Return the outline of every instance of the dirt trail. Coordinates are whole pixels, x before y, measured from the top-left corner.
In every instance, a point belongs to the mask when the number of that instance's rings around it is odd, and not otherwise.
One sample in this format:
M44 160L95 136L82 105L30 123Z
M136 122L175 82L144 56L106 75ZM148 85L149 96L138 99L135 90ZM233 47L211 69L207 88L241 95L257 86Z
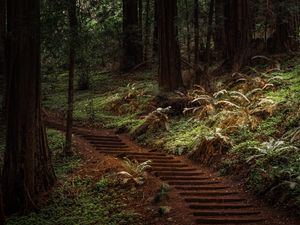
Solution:
M206 168L195 164L184 157L179 157L152 150L143 149L136 145L125 135L116 135L112 132L77 128L74 131L75 134L89 143L98 152L111 155L120 158L126 157L131 159L135 159L140 162L151 160L151 173L174 188L179 198L184 200L179 202L188 210L190 218L186 218L186 221L191 221L195 224L200 224L204 225L213 224L222 224L231 225L235 224L280 225L299 225L300 221L288 218L285 214L272 209L250 195L244 192L242 188L235 182L228 178L220 177ZM60 129L60 126L52 124L52 127ZM189 222L185 225L192 225Z

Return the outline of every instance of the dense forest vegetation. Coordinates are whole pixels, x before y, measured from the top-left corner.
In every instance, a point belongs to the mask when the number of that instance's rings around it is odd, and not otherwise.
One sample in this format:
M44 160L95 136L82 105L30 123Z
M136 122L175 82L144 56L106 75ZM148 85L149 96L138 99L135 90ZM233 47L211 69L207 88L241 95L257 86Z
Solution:
M18 225L35 224L67 225L178 224L300 224L300 59L299 50L300 2L295 0L90 0L0 0L0 224ZM212 196L219 187L215 181L200 184L195 181L209 179L192 175L193 168L219 178L232 187L239 187L239 192L250 194L245 197L260 211L264 220L250 218L251 213L242 214L234 201L239 202L234 198ZM192 192L192 198L182 197L189 188L200 192ZM136 154L136 158L131 158L123 152L122 148ZM142 146L151 156L147 157L137 146ZM169 165L174 157L178 171ZM186 208L183 201L198 203ZM215 212L223 206L226 213ZM209 198L195 198L208 193ZM205 192L204 187L213 189ZM157 174L170 172L163 176ZM102 147L96 148L101 141ZM259 197L263 202L257 203Z

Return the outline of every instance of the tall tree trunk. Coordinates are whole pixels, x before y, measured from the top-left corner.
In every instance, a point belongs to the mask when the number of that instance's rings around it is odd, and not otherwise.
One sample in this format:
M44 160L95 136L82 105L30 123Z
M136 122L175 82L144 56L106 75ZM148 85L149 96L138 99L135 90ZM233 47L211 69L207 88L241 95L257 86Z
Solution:
M225 3L224 18L225 16L225 27L226 43L227 69L237 71L248 62L250 58L251 30L249 15L249 7L248 0L226 0Z
M145 7L146 12L145 25L145 29L144 46L144 61L147 61L148 59L149 49L150 29L150 0L147 0L146 3L146 9Z
M185 0L185 5L186 9L185 16L186 23L187 35L187 50L188 62L191 63L191 39L190 28L189 13L188 0Z
M205 60L207 67L205 70L207 73L207 70L210 63L210 54L211 44L211 40L213 29L213 22L214 10L215 0L211 0L209 4L209 14L207 30L206 45L205 56Z
M199 0L194 0L194 40L195 44L194 51L194 63L196 67L195 72L195 81L196 83L200 83L201 69L200 71L199 61L200 63L199 56L199 50L200 52L199 43L199 6Z
M177 27L176 23L177 11L177 2L173 0L166 0L162 1L158 1L158 14L159 20L158 24L159 48L159 84L160 88L164 91L173 91L181 87L183 87L183 83L181 75L180 56L179 46L177 36Z
M40 60L40 9L39 0L29 0L25 1L7 0L8 24L8 41L7 45L8 51L8 65L7 69L8 81L7 124L7 140L4 160L3 175L3 196L5 209L8 214L14 213L20 211L26 211L34 208L39 193L46 191L55 183L55 177L50 154L47 143L46 132L42 122L41 107L41 83Z
M153 49L152 47L153 54L153 58L156 59L157 59L158 55L158 22L159 24L158 19L158 1L160 0L154 0L154 19L153 36Z
M0 123L4 123L2 120L5 110L5 103L4 99L6 87L5 86L6 82L5 81L6 74L5 69L6 65L5 54L5 49L6 29L6 0L0 0L0 96L2 96L2 102L0 102L0 109L3 108L0 111ZM4 224L5 220L5 217L3 204L2 185L2 167L0 170L1 175L0 176L0 224ZM0 126L1 130L5 127Z
M143 37L144 39L143 34L143 12L144 8L143 10L144 5L143 4L143 0L138 0L138 23L139 35L138 39L140 42L142 54L142 58L143 56L143 52L144 48L143 43ZM143 61L143 58L142 59Z
M64 149L64 153L67 155L71 155L73 154L72 147L72 136L73 118L74 86L75 67L76 49L76 45L78 33L78 22L76 12L76 0L69 0L68 3L68 9L69 25L70 29L69 44L69 71L68 92L68 103L67 116L66 137L66 144Z
M225 40L224 21L224 0L215 0L215 28L214 37L215 49L219 54L220 52L220 56L224 57Z
M0 94L1 98L0 105L0 112L1 114L1 110L4 114L5 104L5 98L6 82L5 68L6 66L5 53L5 49L6 29L6 0L0 0Z
M299 30L298 17L299 9L295 10L298 1L294 0L288 0L286 1L278 0L275 2L276 18L276 29L272 37L273 43L270 44L269 49L270 53L282 53L290 51L296 51L298 48ZM294 7L292 10L292 6Z
M138 0L123 0L123 51L120 69L123 72L128 72L134 68L137 65L142 62L143 53L142 50L142 42L140 39L139 31L138 12Z

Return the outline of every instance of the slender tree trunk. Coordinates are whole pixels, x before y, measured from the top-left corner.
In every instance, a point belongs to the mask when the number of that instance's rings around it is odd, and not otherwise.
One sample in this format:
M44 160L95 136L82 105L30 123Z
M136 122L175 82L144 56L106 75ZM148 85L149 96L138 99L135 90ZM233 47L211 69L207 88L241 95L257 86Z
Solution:
M70 28L69 47L69 72L68 93L68 105L67 116L66 137L66 144L64 150L65 155L71 155L73 154L72 147L72 136L73 118L74 86L75 65L76 51L76 45L78 33L78 22L76 12L76 0L69 0L68 10L69 24Z
M4 99L6 87L5 88L6 82L5 83L6 74L5 69L6 65L5 54L5 49L6 29L6 0L0 0L0 95L2 95L2 102L0 102L0 108L2 107L3 112L0 111L0 123L3 123L1 113L2 113L4 114L5 110L5 103ZM4 224L5 220L4 208L3 204L2 185L2 167L0 170L1 175L0 176L0 224ZM2 128L3 129L4 128L0 126L0 128Z
M185 0L185 5L186 9L185 16L187 32L187 50L188 62L191 63L191 39L190 28L189 13L188 0Z
M140 42L142 54L141 56L143 57L144 46L143 45L143 37L144 39L143 32L143 9L144 11L143 6L143 0L138 0L138 19L139 33L139 37L138 39ZM143 58L142 60L144 61Z
M2 100L0 103L0 110L1 108L3 112L2 113L4 113L5 109L5 100L6 80L6 74L5 69L6 65L5 54L5 49L6 29L6 0L0 0L0 96L2 96ZM1 113L1 109L0 112Z
M227 66L229 70L237 71L248 62L251 56L250 54L251 32L251 25L249 17L249 7L248 0L225 0L225 24L226 46Z
M154 20L153 37L153 49L152 47L153 54L153 58L156 59L157 59L158 55L158 1L160 0L154 0Z
M183 87L183 83L181 75L180 56L179 46L177 36L177 28L176 24L177 10L177 2L173 0L166 0L162 1L158 1L158 14L159 20L158 24L159 48L159 84L160 88L164 91L173 91L181 87Z
M148 60L149 50L149 43L150 45L149 41L150 37L149 38L150 32L150 14L149 16L150 12L150 0L147 0L146 3L146 10L145 8L146 12L145 25L145 29L144 46L144 61L147 61Z
M8 86L7 119L7 141L4 159L3 176L3 197L6 213L9 214L21 211L27 211L35 208L35 204L39 193L46 191L54 184L55 180L54 170L52 166L51 157L47 144L46 132L42 122L41 107L41 83L40 60L40 10L39 0L29 0L25 1L7 0L8 24L8 35L7 50L8 54L7 61Z
M123 0L123 51L120 69L123 72L128 72L134 68L134 67L142 62L143 53L142 46L142 42L140 39L139 31L138 10L138 0Z
M224 57L225 40L224 21L224 0L216 0L215 3L215 31L214 35L215 49L219 54L220 52L220 56Z
M206 67L205 71L207 74L208 67L210 63L210 57L211 41L213 29L213 22L214 10L215 0L211 0L209 4L209 15L208 22L207 33L206 44L205 57Z
M195 72L195 81L196 83L200 83L201 69L200 71L199 60L199 37L200 39L199 34L199 0L194 0L194 40L195 44L194 53L194 63L196 67Z

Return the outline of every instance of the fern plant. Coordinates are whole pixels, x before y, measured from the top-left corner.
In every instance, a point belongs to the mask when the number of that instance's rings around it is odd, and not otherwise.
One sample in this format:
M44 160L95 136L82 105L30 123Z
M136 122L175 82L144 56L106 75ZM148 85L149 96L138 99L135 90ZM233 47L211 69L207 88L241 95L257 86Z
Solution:
M122 171L117 174L120 175L124 178L122 180L124 184L131 182L132 182L135 184L140 185L144 184L146 173L147 170L151 168L151 165L150 165L152 161L150 160L140 163L136 160L131 160L125 157L123 161L124 167L125 167L125 171Z
M253 160L261 159L261 158L265 161L270 161L279 158L283 159L284 158L288 160L288 156L293 152L299 150L299 148L295 146L288 142L286 142L282 140L275 140L273 138L266 142L264 142L259 146L253 148L257 151L257 154L256 154L252 156L247 159L247 163Z

